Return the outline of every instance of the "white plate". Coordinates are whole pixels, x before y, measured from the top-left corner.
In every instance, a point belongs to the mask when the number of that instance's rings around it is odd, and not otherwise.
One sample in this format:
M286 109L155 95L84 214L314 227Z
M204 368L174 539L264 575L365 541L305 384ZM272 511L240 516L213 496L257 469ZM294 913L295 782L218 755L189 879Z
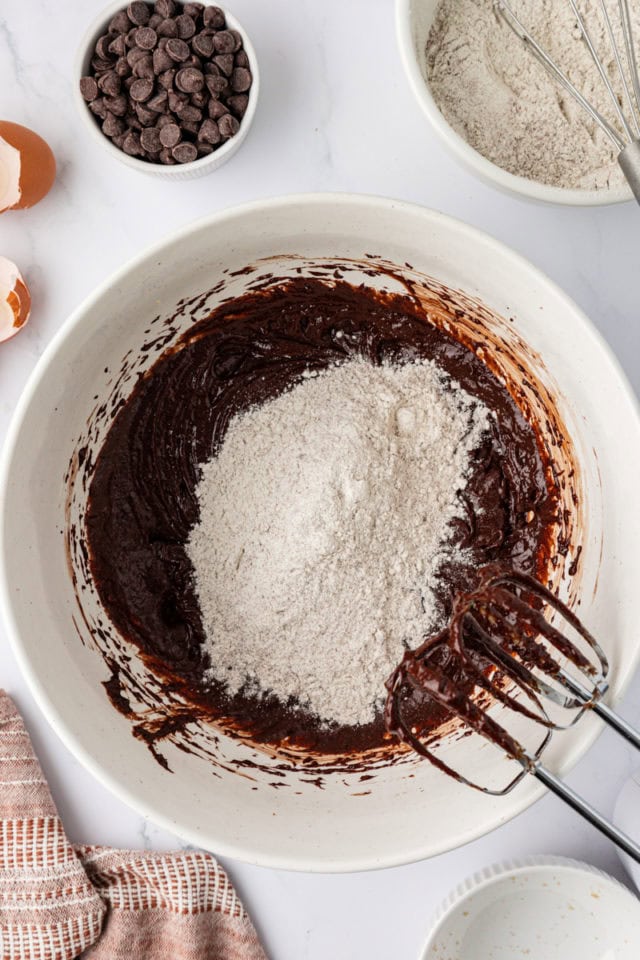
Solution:
M475 875L455 890L442 906L434 928L428 938L420 960L558 960L636 960L640 954L640 902L628 889L609 876L585 864L560 858L540 857L491 867Z
M361 782L357 776L328 775L322 790L294 769L286 772L275 790L272 775L212 768L210 763L169 746L165 751L173 773L162 768L108 700L103 685L109 674L79 614L64 547L66 485L64 479L72 453L96 404L111 394L113 377L127 352L139 357L147 324L157 315L170 316L179 300L208 290L225 270L239 270L262 256L277 257L267 270L295 271L298 262L282 258L289 253L313 259L360 258L372 253L415 268L478 297L510 321L504 327L522 334L557 390L558 403L580 454L588 516L582 563L582 616L604 645L612 663L612 699L620 696L638 661L636 556L640 533L640 512L635 509L640 462L640 426L634 399L612 355L578 308L554 285L527 262L485 234L437 213L393 200L349 195L310 195L249 204L190 225L136 258L103 284L75 311L43 355L20 401L5 448L0 485L0 597L17 658L44 713L61 738L94 775L139 812L194 844L227 856L287 869L341 871L387 867L437 854L478 837L522 811L543 792L531 779L506 798L492 798L460 786L425 762L378 772L372 781ZM553 770L565 770L585 752L600 727L590 715L571 732L555 738L545 759ZM250 748L223 736L218 747L228 759L252 759ZM248 279L242 272L233 278L233 292L241 292ZM362 270L352 271L355 282L376 283Z

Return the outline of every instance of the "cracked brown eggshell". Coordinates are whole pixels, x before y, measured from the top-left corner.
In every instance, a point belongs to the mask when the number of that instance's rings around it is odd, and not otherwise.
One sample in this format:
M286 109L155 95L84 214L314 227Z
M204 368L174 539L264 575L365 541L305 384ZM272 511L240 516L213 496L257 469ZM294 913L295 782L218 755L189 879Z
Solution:
M0 121L0 213L10 209L23 209L33 206L49 192L54 181L56 172L56 164L54 156L48 144L37 134L24 126L8 121Z
M25 325L30 316L31 300L29 291L16 265L5 257L0 256L0 342L10 339Z

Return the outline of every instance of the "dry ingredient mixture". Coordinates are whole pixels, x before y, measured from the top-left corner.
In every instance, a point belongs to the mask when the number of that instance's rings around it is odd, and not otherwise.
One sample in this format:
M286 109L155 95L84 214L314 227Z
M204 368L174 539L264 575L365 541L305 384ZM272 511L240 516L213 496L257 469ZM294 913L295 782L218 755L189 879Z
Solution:
M465 486L470 453L479 447L488 426L488 411L429 361L392 366L356 360L305 378L290 391L233 419L217 456L204 465L197 491L201 516L190 536L187 551L193 564L214 678L226 682L233 694L248 684L258 692L269 691L284 702L293 697L319 719L345 725L371 722L383 698L384 683L406 647L414 648L437 621L438 607L433 585L444 558L450 556L451 521L465 512L458 494Z
M582 108L556 83L495 11L492 0L442 0L428 39L426 50L427 77L435 101L449 123L482 155L509 172L550 185L582 189L603 189L625 183L613 144ZM511 0L512 9L542 47L551 55L579 91L615 126L619 126L611 100L598 73L567 0ZM602 62L621 98L622 89L598 0L580 0L578 5ZM618 2L607 0L611 21L620 39ZM636 37L640 36L640 3L629 3Z

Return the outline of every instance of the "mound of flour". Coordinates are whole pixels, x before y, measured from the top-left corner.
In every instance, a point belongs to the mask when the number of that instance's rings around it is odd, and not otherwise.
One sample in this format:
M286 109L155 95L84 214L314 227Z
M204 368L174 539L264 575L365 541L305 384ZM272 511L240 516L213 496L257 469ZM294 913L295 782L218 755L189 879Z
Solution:
M186 549L193 566L213 677L226 682L230 691L273 692L283 703L293 697L323 721L349 725L370 722L384 692L384 682L407 646L415 646L434 622L436 603L432 587L438 566L446 556L450 521L462 511L456 494L465 484L470 452L480 444L490 413L429 361L377 367L364 360L354 360L306 378L287 393L233 418L216 457L204 465L197 490L201 517L191 532Z

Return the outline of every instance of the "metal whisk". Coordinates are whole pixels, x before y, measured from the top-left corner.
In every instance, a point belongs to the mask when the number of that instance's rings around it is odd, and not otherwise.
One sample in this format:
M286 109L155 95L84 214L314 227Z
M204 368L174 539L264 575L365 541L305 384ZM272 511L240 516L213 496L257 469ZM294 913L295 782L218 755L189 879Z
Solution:
M554 731L564 730L576 723L587 709L592 711L640 750L640 734L602 702L607 689L608 661L599 644L564 603L532 577L491 564L479 571L477 588L456 598L448 627L416 650L408 651L387 682L386 724L389 731L454 779L487 793L504 796L527 774L533 775L640 864L640 845L619 830L541 763L541 756ZM467 778L443 759L428 736L421 735L419 716L415 711L416 697L438 707L447 718L457 717L465 731L479 735L516 763L517 774L506 785L496 789ZM509 724L516 718L525 719L543 738L533 747L526 746L504 724L505 715ZM544 614L552 611L556 622L551 623Z
M620 127L614 126L591 104L569 79L563 70L535 39L514 11L511 3L506 0L494 0L494 7L502 18L553 78L567 91L599 126L618 151L618 162L636 198L640 204L640 82L632 24L628 0L617 0L624 47L624 54L616 38L612 22L604 0L599 1L606 31L612 50L623 93L622 105L599 57L587 26L575 0L568 0L585 43L609 95Z

